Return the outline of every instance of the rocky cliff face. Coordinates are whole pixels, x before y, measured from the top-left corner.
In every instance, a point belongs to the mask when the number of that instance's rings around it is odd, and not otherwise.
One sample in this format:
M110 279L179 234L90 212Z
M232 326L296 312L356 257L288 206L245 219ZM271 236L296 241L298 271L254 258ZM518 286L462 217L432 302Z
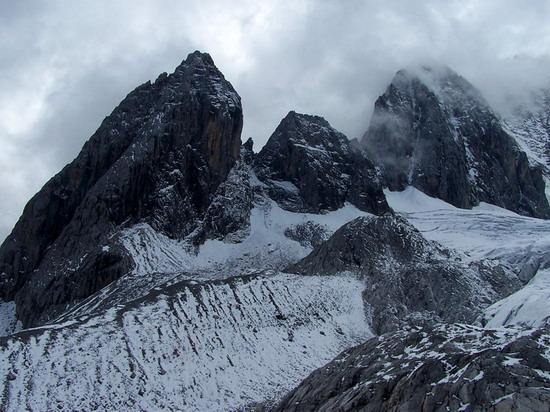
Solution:
M440 198L458 207L469 208L482 201L500 206L525 215L548 218L550 214L550 208L544 194L544 183L540 169L529 165L526 154L520 150L514 140L503 128L501 123L477 90L468 82L448 68L421 68L417 72L399 71L386 91L376 102L371 124L361 143L367 153L382 169L386 184L393 190L401 190L408 185L414 186L431 196Z
M389 210L383 194L377 173L372 163L353 147L345 136L332 128L326 120L320 117L290 112L281 122L258 155L255 164L255 170L259 178L269 186L269 194L288 210L299 210L317 213L342 207L348 201L362 210L378 214Z
M508 113L505 113L506 126L510 132L516 139L521 147L526 153L533 164L542 167L543 172L547 179L550 178L550 89L543 89L532 93Z
M374 338L361 345L344 352L331 362L313 373L295 389L273 410L278 411L383 411L526 411L535 412L548 410L550 399L550 363L548 357L548 346L550 342L550 331L548 326L535 330L512 328L500 330L487 330L465 325L440 325L436 327L403 331Z
M252 141L250 138L241 148L241 153L239 159L229 173L225 181L218 186L197 230L192 235L192 242L196 245L200 245L207 239L216 239L231 242L238 242L249 234L251 210L253 206L254 196L254 191L250 181L251 175L251 165L254 154L252 150Z
M307 275L321 274L326 275L349 272L365 280L364 297L374 333L383 333L394 330L405 325L438 321L471 322L491 303L508 295L521 287L521 283L516 276L499 266L486 262L463 263L459 255L443 248L436 243L428 240L402 217L389 214L381 217L360 217L348 223L338 230L325 242L318 246L306 257L286 270Z
M123 250L115 244L117 230L121 225L144 221L170 237L181 238L195 229L197 219L207 210L211 197L239 157L242 112L239 96L216 68L209 55L194 52L171 75L163 74L153 83L145 83L127 96L87 142L78 157L51 180L31 199L19 221L0 249L1 297L7 300L15 298L19 317L27 326L43 321L72 301L84 298L112 281L128 270L131 264Z

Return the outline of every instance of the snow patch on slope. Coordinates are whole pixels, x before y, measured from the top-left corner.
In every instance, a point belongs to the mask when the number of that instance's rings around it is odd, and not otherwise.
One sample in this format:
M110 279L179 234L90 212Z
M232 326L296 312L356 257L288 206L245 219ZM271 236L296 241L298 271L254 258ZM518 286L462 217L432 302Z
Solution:
M245 277L205 282L189 281L156 291L138 302L110 309L100 316L88 317L62 325L54 325L25 331L5 339L0 349L0 402L6 410L24 410L30 405L37 410L177 410L204 411L235 410L253 402L267 401L290 389L315 369L323 365L343 350L372 336L365 317L362 295L363 284L352 277L325 277L280 274L268 277Z
M185 241L174 240L155 231L148 224L140 224L126 230L121 239L124 246L130 253L136 264L134 272L138 274L159 273L173 273L185 271L194 271L204 277L228 277L236 274L268 269L279 270L307 255L312 250L285 236L285 231L294 226L308 222L313 222L321 226L330 234L346 223L357 217L369 215L348 203L342 208L325 214L295 213L283 209L270 199L263 199L263 201L257 202L251 212L251 221L250 234L239 243L231 243L218 240L208 240L196 250Z
M550 221L523 216L496 206L483 203L471 210L456 208L439 199L432 198L411 186L401 192L385 191L388 203L395 211L403 214L427 239L435 241L449 248L463 252L472 261L486 259L495 259L504 264L510 264L519 271L527 265L531 264L534 257L544 259L550 248ZM543 267L549 262L535 262L535 273L538 266Z
M273 200L261 198L255 205L251 212L251 222L249 234L238 243L228 242L220 240L208 240L199 247L194 246L191 241L172 239L156 231L149 224L141 223L123 231L120 241L135 263L133 270L105 287L95 294L70 308L55 321L60 322L103 311L110 307L126 303L138 299L153 290L186 280L214 280L249 274L272 274L282 270L290 264L306 256L312 249L311 245L301 244L285 235L286 230L308 222L316 223L326 234L331 234L344 224L359 216L369 215L348 203L343 208L324 214L295 213L282 209Z
M426 212L437 210L461 210L456 207L445 202L438 198L430 197L414 187L409 186L403 191L399 192L391 191L385 188L384 193L388 203L395 211L403 213Z
M484 318L486 322L486 327L493 328L516 324L529 327L540 327L550 319L550 270L543 270L538 272L535 276L525 287L504 299L501 300L492 305L485 310Z
M12 301L8 302L4 302L0 300L0 336L5 336L19 331L22 327L21 323L17 320L16 315L16 311L15 302Z

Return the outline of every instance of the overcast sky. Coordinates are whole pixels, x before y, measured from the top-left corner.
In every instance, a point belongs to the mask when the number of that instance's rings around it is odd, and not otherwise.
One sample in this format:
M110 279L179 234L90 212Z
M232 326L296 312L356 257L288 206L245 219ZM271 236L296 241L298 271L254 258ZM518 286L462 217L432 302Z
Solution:
M37 1L18 0L0 2L0 242L7 235L30 197L52 176L75 157L84 142L125 95L139 84L156 78L159 73L172 71L194 49L209 52L218 66L242 97L245 119L243 137L253 136L258 150L288 110L321 115L351 138L361 136L367 127L374 100L385 88L396 70L423 61L435 61L450 65L479 87L497 108L520 90L539 86L548 80L550 47L550 0L375 1L259 1L138 1Z

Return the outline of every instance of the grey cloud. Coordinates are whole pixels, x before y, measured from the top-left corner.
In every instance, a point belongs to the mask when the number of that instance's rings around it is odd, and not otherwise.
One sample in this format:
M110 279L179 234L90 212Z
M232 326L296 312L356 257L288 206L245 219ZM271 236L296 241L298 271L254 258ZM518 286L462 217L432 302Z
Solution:
M550 53L550 3L545 1L470 0L454 1L336 1L332 0L254 1L125 1L74 2L66 0L46 2L32 1L2 2L0 9L0 240L8 233L29 197L77 153L83 143L118 102L137 85L175 67L188 53L196 49L210 52L217 64L242 97L245 114L244 137L253 136L257 148L263 145L282 117L290 110L321 115L350 137L360 137L367 128L375 99L384 89L398 69L427 61L434 61L449 65L481 89L487 99L500 110L521 97L522 91L539 87L547 82Z

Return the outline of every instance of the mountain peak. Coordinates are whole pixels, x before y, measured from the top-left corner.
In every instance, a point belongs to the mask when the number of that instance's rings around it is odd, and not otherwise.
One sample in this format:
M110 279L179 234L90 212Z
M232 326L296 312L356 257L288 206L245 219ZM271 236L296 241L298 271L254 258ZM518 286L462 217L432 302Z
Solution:
M196 50L189 54L186 59L182 62L180 66L185 64L186 65L201 65L216 66L210 54Z
M410 93L411 88L416 89L423 89L430 92L442 103L455 107L459 105L463 106L467 105L481 107L485 110L490 111L488 104L478 89L467 80L447 65L432 63L404 68L396 72L388 89L395 87L403 93Z
M377 99L369 128L361 143L371 158L376 161L383 172L387 185L393 190L401 190L411 184L431 196L440 198L458 207L472 207L482 201L504 207L522 214L539 217L550 217L550 208L544 194L544 183L540 172L530 167L525 153L521 152L513 139L503 128L499 120L480 93L471 83L446 66L425 66L417 68L398 71L384 94Z
M284 118L281 123L287 121L297 120L303 122L316 124L320 125L324 127L332 127L327 120L321 116L301 113L291 110Z
M280 123L258 155L256 162L256 170L258 177L269 183L275 181L284 181L292 183L298 190L293 193L280 190L281 185L275 184L271 193L284 207L294 210L315 212L339 209L348 201L363 210L375 213L382 213L388 209L375 171L371 162L358 151L352 148L346 136L335 129L323 117L298 113L291 111Z
M199 219L208 208L214 194L239 158L242 117L240 97L215 66L209 54L195 51L171 75L161 74L154 84L147 83L131 92L105 120L86 144L76 159L48 182L26 207L21 218L0 249L0 298L16 300L19 317L25 325L42 323L70 303L83 299L127 273L132 265L126 253L116 243L122 224L145 223L164 235L175 238L183 238L195 230ZM66 285L73 282L79 286L72 289Z

